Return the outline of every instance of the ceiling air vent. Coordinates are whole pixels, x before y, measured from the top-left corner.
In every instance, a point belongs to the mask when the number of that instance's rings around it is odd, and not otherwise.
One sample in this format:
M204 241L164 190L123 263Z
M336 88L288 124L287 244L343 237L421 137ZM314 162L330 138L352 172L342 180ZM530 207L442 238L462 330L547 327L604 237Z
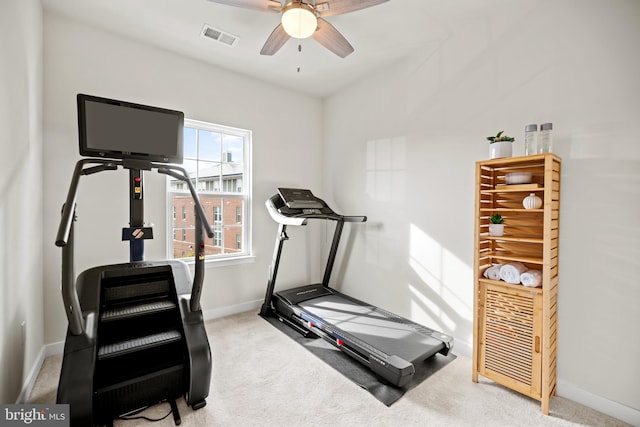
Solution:
M238 39L238 37L224 31L215 28L207 24L205 24L201 32L201 36L218 42L230 47L232 47Z

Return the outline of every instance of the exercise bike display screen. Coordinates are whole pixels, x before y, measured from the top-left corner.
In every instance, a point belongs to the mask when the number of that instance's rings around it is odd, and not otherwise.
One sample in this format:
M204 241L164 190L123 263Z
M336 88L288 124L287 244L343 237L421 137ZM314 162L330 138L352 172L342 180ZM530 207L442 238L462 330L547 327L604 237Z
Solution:
M82 94L77 94L80 154L84 156L123 159L136 159L167 163L181 164L183 160L183 138L184 116L182 112Z

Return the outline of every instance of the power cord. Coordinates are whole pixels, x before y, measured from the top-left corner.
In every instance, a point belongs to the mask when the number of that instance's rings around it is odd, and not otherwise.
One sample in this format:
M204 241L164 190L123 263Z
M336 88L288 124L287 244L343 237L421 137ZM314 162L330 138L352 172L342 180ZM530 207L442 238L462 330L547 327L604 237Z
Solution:
M168 413L160 418L155 419L145 416L139 416L137 415L154 405L148 405L124 415L118 417L118 419L125 420L125 421L130 420L136 420L143 419L150 422L156 422L161 421L165 419L172 414L173 410L174 409L170 409ZM159 403L170 403L167 399Z

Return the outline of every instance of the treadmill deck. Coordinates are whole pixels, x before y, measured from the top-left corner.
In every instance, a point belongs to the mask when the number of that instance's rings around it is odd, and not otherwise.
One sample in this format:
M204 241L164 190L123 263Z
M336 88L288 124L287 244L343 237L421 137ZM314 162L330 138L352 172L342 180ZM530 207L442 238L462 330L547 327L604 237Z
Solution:
M297 305L306 312L326 323L330 324L389 355L396 355L407 361L412 362L423 360L442 350L445 346L443 342L427 335L432 332L438 334L431 330L398 317L391 317L381 310L374 306L355 302L336 293L322 296L300 302ZM422 333L418 328L424 329Z

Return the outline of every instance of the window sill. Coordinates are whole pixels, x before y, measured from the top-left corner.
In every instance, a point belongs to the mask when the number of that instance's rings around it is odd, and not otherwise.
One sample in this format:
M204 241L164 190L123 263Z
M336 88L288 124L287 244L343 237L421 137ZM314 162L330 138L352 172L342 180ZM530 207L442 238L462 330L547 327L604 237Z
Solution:
M244 255L246 256L229 257L214 259L205 259L205 268L214 268L230 266L234 265L251 263L255 262L256 255ZM187 259L182 259L187 265L192 266L196 264L193 258Z

